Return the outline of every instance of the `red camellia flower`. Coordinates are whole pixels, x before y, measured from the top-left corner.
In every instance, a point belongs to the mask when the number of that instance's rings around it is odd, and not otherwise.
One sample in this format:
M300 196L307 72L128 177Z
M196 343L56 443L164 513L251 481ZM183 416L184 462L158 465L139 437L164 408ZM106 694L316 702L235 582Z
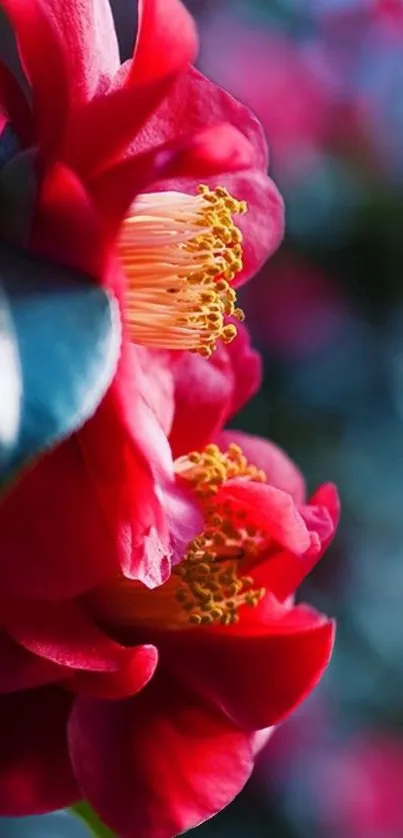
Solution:
M294 604L293 593L332 539L338 515L337 493L332 485L322 486L308 502L301 473L283 452L273 444L238 432L221 430L222 423L247 399L259 380L259 361L242 327L236 341L219 349L213 364L197 355L180 356L176 363L166 356L164 386L154 388L153 413L173 442L176 484L192 499L201 516L198 535L190 538L182 557L163 584L153 589L118 570L79 597L54 602L10 596L2 597L2 660L0 714L0 811L9 815L42 812L70 804L81 797L87 799L106 823L122 838L170 838L211 816L232 800L250 775L260 734L286 716L315 686L329 661L333 640L333 623L307 606ZM183 441L179 430L187 425Z
M179 0L139 0L139 26L133 59L121 66L108 0L29 0L4 0L1 4L14 30L25 76L19 85L5 63L0 63L0 106L16 152L1 169L2 208L0 236L32 251L84 270L118 298L123 324L122 350L115 378L99 409L85 426L27 472L0 505L0 570L3 590L16 597L60 599L80 594L118 571L153 586L168 578L170 563L177 561L192 534L198 532L199 516L183 489L176 484L170 448L151 408L165 377L149 350L192 351L208 357L218 342L232 340L242 313L236 306L234 284L246 280L278 243L282 233L282 199L266 174L267 152L260 126L250 112L190 67L197 47L193 22Z

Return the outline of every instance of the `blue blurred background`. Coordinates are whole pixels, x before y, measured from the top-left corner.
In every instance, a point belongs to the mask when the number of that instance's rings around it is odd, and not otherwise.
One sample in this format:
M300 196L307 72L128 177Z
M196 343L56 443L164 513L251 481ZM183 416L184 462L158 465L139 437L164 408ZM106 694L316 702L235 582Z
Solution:
M335 543L300 594L339 620L335 659L322 685L292 720L281 726L261 756L251 782L230 809L193 833L204 838L403 838L403 741L403 0L189 0L188 4L198 20L202 38L200 69L254 109L266 129L271 149L271 172L286 198L287 230L284 244L258 278L243 291L242 302L252 335L265 360L265 386L239 419L237 425L275 440L286 448L306 474L310 489L328 478L338 482L343 500L343 520ZM53 818L1 823L0 838L84 838L83 827L60 814ZM127 0L114 0L123 22Z
M328 478L338 482L343 502L342 524L335 543L300 594L339 620L335 659L321 687L292 720L281 726L263 753L251 783L229 810L197 831L202 838L403 838L403 432L403 0L198 0L188 4L198 16L202 39L200 69L255 110L265 128L271 151L271 172L286 199L286 239L279 252L244 291L242 301L254 340L265 359L265 386L236 423L251 431L270 437L285 447L305 472L310 489Z

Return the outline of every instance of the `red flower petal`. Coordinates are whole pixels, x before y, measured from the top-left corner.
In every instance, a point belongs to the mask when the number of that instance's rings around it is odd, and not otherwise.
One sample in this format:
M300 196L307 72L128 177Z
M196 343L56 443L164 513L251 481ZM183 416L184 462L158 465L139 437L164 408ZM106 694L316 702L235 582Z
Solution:
M35 655L30 653L19 645L1 629L0 634L0 694L23 690L60 680L64 673L62 668Z
M102 281L108 256L108 251L102 236L100 222L94 203L73 171L61 164L55 164L46 173L40 182L32 228L30 245L35 251L69 265L79 268Z
M117 672L99 673L79 671L66 685L69 689L78 694L103 699L118 699L133 695L142 689L152 677L156 669L158 658L158 653L156 647L149 645L142 645L125 650L125 662Z
M137 40L128 78L128 83L139 85L154 83L178 73L194 60L197 47L197 32L193 19L180 0L139 0L139 20Z
M268 617L264 622L262 614L250 612L251 620L250 626L241 618L239 625L221 630L216 629L177 633L173 640L165 635L161 656L169 655L169 664L177 676L225 711L236 724L248 730L255 730L276 724L295 708L315 687L329 662L333 645L334 628L332 622L312 611L295 608L285 612L278 607L279 613Z
M193 142L184 142L182 149L179 142L177 150L172 157L172 161L166 171L162 170L160 177L168 178L191 177L195 174L199 180L218 175L224 171L239 171L252 168L254 153L253 144L234 126L229 123L221 123L193 134Z
M185 134L163 145L129 157L97 173L90 186L93 199L100 213L107 222L110 240L115 237L122 221L135 197L141 192L151 188L151 182L158 180L158 190L166 179L169 184L175 176L185 179L184 191L188 191L188 181L196 171L198 175L198 181L205 180L226 167L234 171L248 168L253 155L253 147L243 134L231 125L222 124L195 134Z
M143 394L145 400L155 416L164 432L168 436L172 425L174 409L174 384L171 366L171 358L169 353L164 351L148 349L137 345L136 349L137 361L136 382Z
M63 48L63 53L67 68L71 97L74 103L87 100L98 93L103 93L120 66L119 49L109 0L96 0L96 2L85 2L74 0L45 0L46 13L54 28L58 32Z
M268 164L267 145L262 127L250 110L217 85L212 82L195 69L191 67L188 72L180 75L170 91L169 96L152 114L140 135L136 137L132 151L137 153L154 148L159 144L173 141L185 132L191 135L223 123L230 123L243 133L254 149L254 156L250 167L265 172Z
M259 389L262 378L262 363L260 355L251 345L250 338L247 328L240 323L236 323L238 336L229 344L225 348L230 360L234 375L234 385L231 403L228 408L228 412L226 421L239 411Z
M310 534L304 520L289 493L265 483L249 482L242 479L232 479L222 486L216 496L217 503L229 501L232 507L242 509L247 515L248 523L254 525L268 534L278 544L297 554L302 555L308 550L311 544Z
M170 437L170 442L175 456L187 454L193 450L201 450L214 436L226 421L228 410L232 397L234 385L233 374L226 347L218 347L209 361L196 354L185 353L173 369L175 384L175 409L174 420Z
M228 122L242 132L252 145L255 152L250 165L252 172L231 174L232 165L223 166L221 175L217 170L213 178L206 177L203 167L199 172L194 164L193 180L177 179L163 184L155 184L152 189L171 188L193 193L199 181L204 180L213 188L219 183L227 187L236 198L248 201L249 212L238 221L244 235L244 269L237 278L237 284L244 282L259 269L263 263L276 249L281 241L284 227L283 202L274 184L266 175L267 163L267 146L262 128L253 114L225 91L214 84L197 71L192 69L187 73L180 76L171 90L169 96L154 112L130 150L132 154L152 148L162 143L172 141L182 134L184 125L190 135L223 122Z
M4 498L0 506L0 562L4 590L32 598L60 598L74 596L101 582L119 570L118 546L112 538L94 492L91 474L87 470L76 434L50 454L45 456L21 478L20 482Z
M282 198L277 188L271 179L261 172L254 171L225 175L219 179L234 196L246 200L248 207L248 212L236 221L243 234L243 269L236 277L234 285L238 287L253 277L266 261L277 249L281 243L284 231L284 207Z
M56 28L48 13L47 6L40 0L31 0L24 2L17 0L1 0L1 5L12 23L16 35L22 63L32 87L33 107L37 138L42 151L46 157L54 152L60 142L66 125L70 96L70 82L65 61L66 57L62 41Z
M44 599L56 599L76 596L122 570L130 577L140 578L150 586L158 584L168 576L170 556L175 560L181 543L194 537L200 529L200 519L194 504L175 485L171 452L165 436L141 386L147 377L135 373L139 367L135 350L125 343L114 382L94 416L76 434L38 462L7 495L0 506L0 569L3 563L3 588L17 596ZM177 510L179 503L181 511L179 521L171 521L173 504ZM174 531L174 544L170 540L170 531Z
M14 639L28 650L41 657L70 669L80 669L98 672L116 672L126 664L131 652L106 636L97 627L92 619L86 612L82 603L75 600L65 600L50 602L22 600L11 602L8 608L6 603L2 603L3 622ZM71 672L64 670L64 678L69 677Z
M177 560L176 552L200 531L200 520L194 502L175 486L172 457L170 447L150 404L148 396L148 380L142 373L136 347L124 344L118 373L109 391L92 420L81 429L79 437L86 465L91 477L94 492L116 546L122 571L130 578L140 579L150 587L160 584L169 574L170 559ZM179 517L174 513L179 504L181 512ZM105 439L111 442L105 446Z
M0 814L10 816L20 816L43 813L70 805L81 797L71 769L66 745L66 726L72 698L60 689L46 687L41 689L22 692L0 698Z
M175 78L194 58L197 50L197 40L196 31L191 17L179 0L142 0L139 10L140 14L139 27L133 60L117 74L113 87L106 96L95 98L84 108L75 113L74 121L65 143L65 159L88 178L125 152L141 127L168 92Z
M228 430L221 433L217 439L217 443L222 449L226 449L230 443L234 443L240 446L249 462L265 472L269 484L290 494L296 504L304 503L306 491L304 477L299 469L283 450L271 441L239 431Z
M207 819L228 804L240 790L249 776L253 765L250 740L245 735L235 729L225 718L196 695L162 677L153 680L147 688L132 700L116 703L97 702L84 699L77 699L70 723L70 749L75 772L84 795L109 827L126 838L171 838Z
M337 487L332 483L324 484L315 492L310 501L309 507L324 507L328 512L333 527L322 528L320 533L322 546L322 552L324 551L332 539L335 531L338 525L340 514L340 501Z
M200 450L217 435L230 417L251 397L258 387L261 377L261 363L259 354L250 347L248 331L238 323L238 337L229 345L219 344L211 358L207 360L195 354L185 353L172 369L175 382L175 412L170 441L175 456L186 454L193 450Z
M315 493L309 504L298 508L310 534L311 544L306 553L301 556L287 550L279 550L258 565L253 568L253 575L257 585L263 585L281 601L285 600L289 595L294 593L304 579L317 563L334 535L338 520L339 504L337 489L333 484L326 484Z

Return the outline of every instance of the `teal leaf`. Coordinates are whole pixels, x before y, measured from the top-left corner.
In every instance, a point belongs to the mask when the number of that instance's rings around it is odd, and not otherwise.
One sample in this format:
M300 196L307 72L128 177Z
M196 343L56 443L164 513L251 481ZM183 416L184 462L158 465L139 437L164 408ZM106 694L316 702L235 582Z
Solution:
M0 283L6 302L1 308L0 335L0 365L2 372L0 380L0 422L14 424L8 437L0 434L0 462L2 483L8 481L22 468L40 454L68 436L91 416L108 388L115 371L120 349L121 331L118 307L115 299L87 277L75 270L37 258L21 250L0 245Z
M20 409L22 393L22 384L20 364L16 339L12 324L11 314L4 294L0 290L0 473L1 473L17 442L20 422Z

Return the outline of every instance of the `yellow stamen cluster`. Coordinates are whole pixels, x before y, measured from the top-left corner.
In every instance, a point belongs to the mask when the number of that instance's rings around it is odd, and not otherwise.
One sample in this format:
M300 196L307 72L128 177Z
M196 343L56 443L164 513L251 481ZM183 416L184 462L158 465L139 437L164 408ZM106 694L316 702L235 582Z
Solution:
M238 477L261 482L267 480L264 472L249 464L238 445L231 445L226 453L222 453L216 445L209 445L201 453L195 452L178 460L176 465L177 473L189 484L201 503L205 517L206 527L201 536L192 541L182 562L173 569L173 576L179 577L175 597L187 615L190 625L208 625L217 622L227 625L237 622L239 608L244 605L255 607L266 592L264 588L255 588L251 576L239 574L240 566L254 556L264 537L254 526L247 525L241 512L235 512L228 503L219 504L215 497L221 485L231 478Z
M188 349L209 358L218 341L229 342L237 335L236 325L227 322L228 316L240 320L244 318L242 310L236 307L236 293L230 284L242 267L242 235L232 217L247 212L247 203L233 198L225 188L217 187L214 191L201 184L195 196L174 192L146 194L136 199L123 226L118 244L118 253L128 281L127 302L127 318L129 330L133 341L144 345L171 349Z
M201 452L194 452L177 460L175 464L178 477L198 498L205 521L204 531L189 544L183 560L173 568L171 576L165 583L152 590L140 582L127 579L121 575L104 583L86 595L86 602L96 619L106 627L130 633L141 628L170 630L174 631L215 624L230 625L239 621L239 608L246 606L255 607L266 593L264 588L256 587L252 577L247 572L251 562L269 543L265 534L249 523L246 514L227 501L220 499L219 489L228 480L236 477L251 481L265 482L266 476L262 471L249 464L238 445L230 445L226 452L221 452L216 445L209 445Z

